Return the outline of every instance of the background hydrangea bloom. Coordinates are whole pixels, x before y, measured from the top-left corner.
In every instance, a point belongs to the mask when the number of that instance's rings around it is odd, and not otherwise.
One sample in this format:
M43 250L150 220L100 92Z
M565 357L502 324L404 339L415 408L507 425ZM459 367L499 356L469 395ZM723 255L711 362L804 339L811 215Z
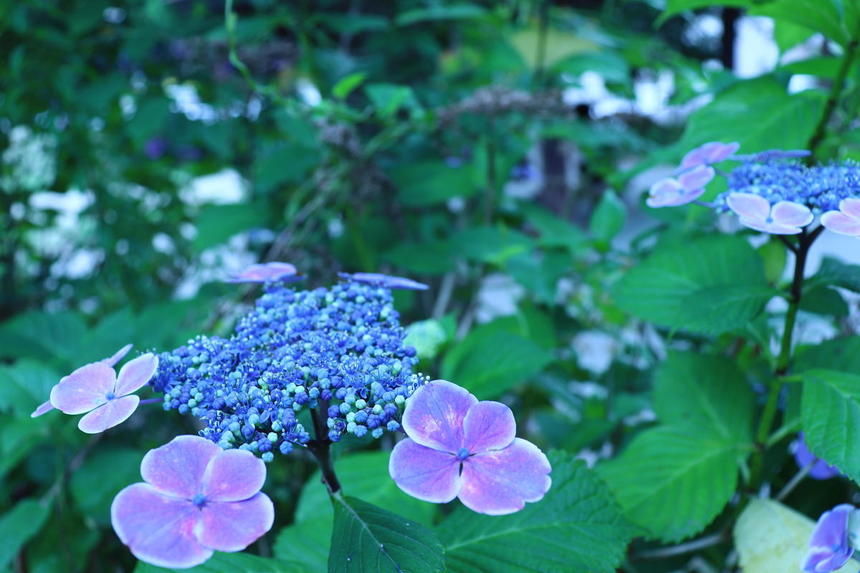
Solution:
M797 234L801 232L801 228L811 223L814 217L809 208L804 205L787 201L779 201L773 206L764 198L758 195L746 193L731 193L726 200L729 208L739 216L741 224L750 228L770 234Z
M854 549L849 540L849 520L856 509L850 504L841 504L822 514L817 523L810 540L810 549L803 567L806 573L825 573L837 570L845 564L853 555Z
M823 214L821 218L821 222L827 229L840 234L858 237L860 237L860 198L848 198L840 201L838 211L829 211Z
M402 490L413 497L435 503L449 502L458 496L463 504L477 512L492 515L508 514L523 509L524 503L540 500L550 487L550 464L545 455L530 442L515 437L516 427L512 411L503 404L491 401L479 401L465 389L444 380L435 380L419 388L408 401L402 420L404 430L409 437L399 442L392 452L389 464L390 475Z
M139 397L133 394L147 383L158 368L158 358L149 352L128 362L121 369L118 376L112 366L105 362L92 363L78 369L66 377L51 390L50 399L51 405L67 414L78 414L87 413L79 421L78 426L81 431L92 434L102 432L123 422L135 411L140 401Z
M214 550L228 552L241 551L269 530L274 520L273 504L266 494L259 492L266 478L265 464L249 452L238 450L222 450L210 441L198 436L179 436L167 444L148 452L141 463L141 474L145 482L128 486L118 493L111 506L111 522L118 536L138 559L157 566L183 568L195 566L207 560Z
M798 467L803 468L812 463L808 476L814 479L823 480L832 478L841 475L840 471L823 460L815 456L808 448L803 438L802 431L790 447Z
M298 276L296 267L290 263L278 262L269 262L260 264L253 264L247 267L242 271L226 279L225 282L234 283L244 283L249 282L262 283L271 281L294 282L302 279Z
M130 351L133 346L132 344L127 344L109 358L104 359L98 362L106 364L111 367L115 366ZM31 419L42 415L56 408L51 404L50 399L37 407L31 414ZM70 376L65 376L57 383L60 384L69 379ZM88 364L80 368L85 368ZM71 374L75 374L76 371Z
M379 286L389 289L418 290L428 290L428 285L403 277L392 276L379 273L368 273L364 272L354 273L344 273L342 272L337 275L344 279L351 280L367 284Z
M713 142L708 142L688 152L683 158L681 164L681 168L688 168L701 165L708 165L720 162L730 157L740 148L740 144L736 142L729 143Z

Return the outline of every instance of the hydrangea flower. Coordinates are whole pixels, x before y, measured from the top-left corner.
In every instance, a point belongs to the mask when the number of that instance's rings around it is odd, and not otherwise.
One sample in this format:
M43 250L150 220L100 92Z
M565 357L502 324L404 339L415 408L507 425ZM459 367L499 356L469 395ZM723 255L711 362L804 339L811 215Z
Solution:
M854 550L849 538L850 521L855 511L854 506L847 504L841 504L826 512L821 515L816 525L810 540L810 548L803 566L804 571L808 573L825 573L838 570L852 557Z
M367 273L363 272L355 273L344 273L342 272L337 274L341 278L371 285L380 286L389 289L416 290L427 290L429 286L407 278L388 275L377 273Z
M815 456L809 449L805 442L802 431L798 435L796 440L791 443L790 450L793 454L797 464L801 469L811 464L812 465L808 474L811 478L819 480L825 480L841 475L840 471L823 460Z
M177 436L168 444L147 452L141 463L142 482L130 485L118 493L111 506L111 520L114 529L121 540L139 560L158 566L172 568L187 568L203 563L216 551L231 552L241 551L268 531L274 521L274 507L268 496L260 491L266 478L265 464L248 451L224 450L202 436Z
M386 431L398 431L401 404L424 379L411 372L417 361L415 349L404 343L405 330L400 326L389 289L351 281L324 288L296 291L281 283L269 283L253 311L240 320L230 338L200 337L171 352L160 354L160 369L152 381L153 389L164 394L163 407L196 416L204 426L200 434L225 448L241 448L261 453L264 461L271 461L276 453L288 454L295 446L305 446L312 437L299 416L314 409L324 419L329 435L316 437L337 442L345 435L379 437Z
M732 193L727 197L726 202L729 208L739 216L741 224L750 228L767 233L780 235L797 234L801 232L801 228L812 222L814 217L809 208L804 205L788 201L780 201L772 206L766 199L758 195L747 193Z
M99 361L111 367L115 366L130 351L133 346L132 344L127 344L110 357ZM31 419L42 415L56 408L51 404L50 399L37 407L31 414ZM61 384L69 378L69 376L64 376L57 384ZM80 368L84 368L91 365L88 364ZM74 375L76 371L72 373Z
M711 181L715 175L714 169L710 167L699 165L681 174L676 178L672 177L663 179L654 184L649 191L649 196L645 203L650 207L655 208L677 206L689 203L697 199L705 192L705 185Z
M437 503L449 502L457 496L464 505L476 512L492 515L508 514L522 509L525 502L539 501L549 489L551 467L546 456L532 443L515 437L516 428L513 414L506 405L491 401L480 401L464 389L443 379L428 383L417 390L407 402L402 421L403 429L409 437L397 443L389 460L389 473L397 485L406 493L421 500Z
M295 282L301 280L294 265L282 262L270 262L259 264L253 264L247 267L242 271L228 278L223 282L234 283L262 283L274 281L289 282Z
M860 238L860 198L847 198L840 201L838 211L828 211L821 216L821 222L823 226L830 230L839 234L854 236Z
M736 142L729 143L713 142L708 142L688 152L682 159L680 167L683 169L704 165L709 165L718 163L729 158L740 148L740 144Z
M121 369L118 376L112 366L105 362L92 363L78 369L66 377L51 390L50 399L51 405L67 414L85 414L79 421L78 426L81 431L91 434L99 433L117 425L128 419L138 406L141 398L132 394L148 383L158 368L158 357L148 352L128 362Z

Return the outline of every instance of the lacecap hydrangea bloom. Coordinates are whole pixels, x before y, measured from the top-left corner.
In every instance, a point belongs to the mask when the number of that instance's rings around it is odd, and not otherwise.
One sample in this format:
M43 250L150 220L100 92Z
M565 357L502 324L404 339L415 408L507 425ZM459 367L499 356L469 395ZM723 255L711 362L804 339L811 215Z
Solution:
M810 547L803 565L804 573L828 573L839 569L848 562L854 554L857 537L858 518L856 509L851 504L841 504L826 512L821 515L816 525L810 540Z
M711 202L702 204L715 208L719 212L731 212L737 215L742 225L767 233L782 235L799 234L819 216L823 227L837 233L860 237L860 164L850 160L824 165L806 165L800 161L810 155L806 150L771 150L749 155L736 155L738 145L712 142L693 150L686 155L677 171L678 177L658 181L651 189L647 203L652 207L675 206L696 201L704 192L703 186L682 183L682 177L691 178L693 170L722 161L736 162L736 166L727 175L727 189Z
M144 482L130 485L119 492L111 505L111 522L118 536L140 560L162 567L186 568L201 564L213 555L213 551L232 552L241 551L269 530L274 522L274 506L266 494L260 492L266 477L265 463L249 452L238 450L223 450L210 441L198 436L178 436L165 445L148 452L141 462L141 472Z
M458 498L470 510L490 515L503 515L521 510L526 502L533 502L542 498L551 485L550 464L546 456L532 443L516 437L516 426L512 412L506 405L492 401L480 401L465 389L444 380L435 380L420 387L408 401L402 418L403 428L408 437L397 444L392 452L389 463L389 473L397 485L409 495L428 502L443 503Z
M305 445L313 438L299 417L304 411L324 411L327 436L334 443L346 435L380 437L384 431L398 431L400 407L424 379L411 372L417 361L415 349L403 343L405 335L387 287L349 279L332 287L301 291L290 289L282 282L268 283L254 310L240 320L232 336L225 338L200 336L179 349L160 355L161 367L151 383L155 390L164 393L164 408L194 415L204 424L200 434L226 448L240 448L259 453L269 462L276 452L289 453L295 445Z

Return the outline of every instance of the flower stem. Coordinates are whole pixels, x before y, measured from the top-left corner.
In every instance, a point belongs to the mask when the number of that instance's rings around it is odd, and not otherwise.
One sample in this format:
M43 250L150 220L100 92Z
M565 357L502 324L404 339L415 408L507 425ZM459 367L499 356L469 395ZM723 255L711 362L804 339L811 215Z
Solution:
M331 495L335 494L341 490L341 486L334 470L334 467L330 455L330 447L332 442L328 439L323 418L315 408L310 410L315 434L315 439L310 441L307 445L308 449L314 457L322 473L322 480ZM326 411L326 404L324 402L320 407L321 411Z
M842 93L848 72L854 60L860 45L856 32L849 44L846 47L837 75L834 79L825 107L813 134L809 141L808 148L811 153L810 158L810 162L814 159L817 149L825 139L827 127L834 113Z

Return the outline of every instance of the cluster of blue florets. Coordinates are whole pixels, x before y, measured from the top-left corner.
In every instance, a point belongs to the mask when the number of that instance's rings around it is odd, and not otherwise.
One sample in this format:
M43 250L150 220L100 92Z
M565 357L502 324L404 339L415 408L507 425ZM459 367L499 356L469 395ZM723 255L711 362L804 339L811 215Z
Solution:
M761 161L746 161L732 171L728 178L728 189L716 201L717 205L725 206L725 199L729 193L749 193L761 196L773 204L779 201L788 201L805 205L815 213L838 210L840 200L851 197L860 197L860 164L851 160L826 165L808 166L792 161L776 159Z
M406 399L425 379L411 371L417 362L415 349L404 344L405 333L394 310L389 289L351 281L330 287L298 292L280 283L269 283L252 312L240 319L231 338L199 337L173 351L160 355L160 368L150 384L164 395L164 408L194 415L205 424L200 434L227 448L241 448L261 453L264 460L271 460L274 452L289 453L295 445L304 445L313 438L306 428L311 422L305 413L315 408L325 419L329 440L338 441L345 435L380 437L385 430L398 431L400 411Z

